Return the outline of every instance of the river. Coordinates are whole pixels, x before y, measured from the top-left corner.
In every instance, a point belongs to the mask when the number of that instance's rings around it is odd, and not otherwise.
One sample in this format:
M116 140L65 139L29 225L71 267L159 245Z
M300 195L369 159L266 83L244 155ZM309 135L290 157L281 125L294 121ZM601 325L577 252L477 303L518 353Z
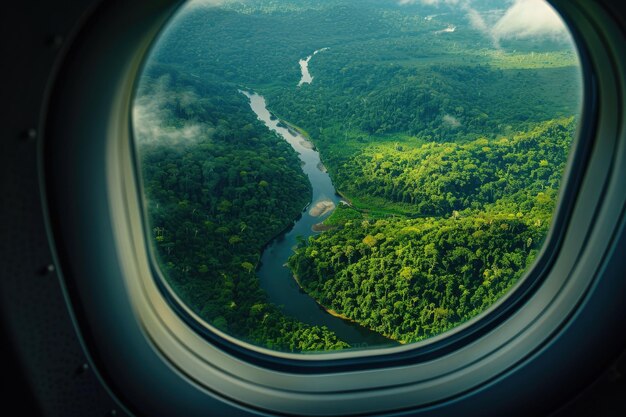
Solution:
M313 56L320 52L330 49L328 48L323 48L313 52L313 53L304 59L300 59L299 64L301 68L301 79L298 84L298 88L299 87L304 84L312 84L313 78L310 73L308 67L309 63Z
M249 98L251 108L262 122L290 144L297 153L302 163L302 170L307 176L312 186L312 202L303 212L301 217L294 222L293 227L270 242L262 254L260 267L257 272L261 286L267 293L270 301L281 308L286 315L294 317L301 321L312 325L325 326L336 333L338 337L356 348L395 346L396 342L356 323L329 314L311 297L300 289L289 268L285 265L297 244L297 237L300 236L306 239L316 233L312 229L313 225L320 222L329 215L333 208L342 203L341 199L337 194L330 178L321 164L320 155L306 138L295 130L289 128L277 118L273 117L267 108L264 98L256 93L241 92Z

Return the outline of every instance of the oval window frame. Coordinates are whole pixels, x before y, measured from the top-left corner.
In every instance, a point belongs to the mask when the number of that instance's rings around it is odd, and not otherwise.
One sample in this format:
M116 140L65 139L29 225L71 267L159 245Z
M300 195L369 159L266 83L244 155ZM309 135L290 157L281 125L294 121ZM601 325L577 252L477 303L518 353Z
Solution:
M173 410L188 409L201 413L214 407L238 404L248 409L287 414L344 415L409 410L416 413L436 409L454 410L454 405L469 401L468 393L477 392L504 378L512 382L534 358L546 358L542 352L557 344L556 336L564 331L602 280L595 278L614 241L602 238L601 230L616 230L623 216L624 199L618 189L624 168L624 133L621 126L624 91L619 74L624 74L624 54L611 48L622 35L603 9L583 1L552 1L575 31L587 75L585 98L585 120L566 177L556 221L571 225L548 240L559 248L559 255L544 250L533 270L549 268L538 291L530 291L521 308L500 317L503 321L485 321L506 299L468 323L424 343L390 349L317 355L282 354L242 344L222 334L210 344L163 296L154 279L154 265L149 260L131 143L130 111L135 82L149 46L177 4L161 0L128 6L117 3L102 5L72 44L51 94L41 158L46 207L51 238L70 303L85 344L99 366L101 377L132 402L145 396L140 383L158 375L149 385L182 393ZM459 344L454 336L481 321L485 324L471 343L461 337ZM128 371L123 345L130 340L138 373ZM107 28L132 24L130 33L104 37ZM82 115L71 127L64 121ZM586 164L586 174L571 165ZM577 196L585 197L574 205ZM118 305L111 309L112 298ZM579 230L571 229L574 221Z

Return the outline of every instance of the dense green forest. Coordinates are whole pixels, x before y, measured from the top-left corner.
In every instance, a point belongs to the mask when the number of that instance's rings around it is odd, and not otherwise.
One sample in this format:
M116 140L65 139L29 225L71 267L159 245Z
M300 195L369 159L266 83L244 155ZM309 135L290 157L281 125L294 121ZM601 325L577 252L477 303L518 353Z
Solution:
M572 119L544 122L530 132L496 140L480 139L460 145L453 143L429 143L410 151L397 150L390 146L364 154L352 164L355 186L364 188L364 194L379 196L384 205L397 200L423 217L410 219L403 216L383 217L361 212L349 206L340 206L326 222L332 229L305 243L290 260L290 265L307 291L335 311L402 342L413 342L444 331L480 313L502 296L519 278L535 257L547 233L574 126Z
M400 209L409 215L426 216L446 216L454 211L469 208L481 209L486 204L505 198L514 201L526 210L534 204L533 199L540 192L548 193L553 196L558 188L575 127L573 119L565 120L557 119L539 124L530 131L496 139L482 138L467 142L431 142L414 147L386 143L368 147L336 169L340 187L350 195L360 196L374 206Z
M298 352L340 349L350 347L327 328L305 324L287 316L264 293L255 274L264 245L291 225L311 198L311 185L300 169L300 161L289 145L257 120L240 88L263 94L273 114L305 131L319 151L335 186L350 204L341 205L324 222L326 231L303 241L288 263L307 292L324 306L388 337L406 343L436 335L484 311L515 284L535 258L547 234L575 128L580 100L580 71L577 58L566 38L495 38L475 24L465 8L369 0L260 0L225 2L221 7L196 6L183 9L163 34L146 65L136 95L134 119L148 218L159 265L168 283L185 302L207 322L239 338L268 348ZM484 0L472 3L492 26L512 2ZM324 47L308 64L314 82L297 87L301 76L299 60Z
M142 131L142 126L136 126L142 159L141 164L148 212L161 270L171 286L200 317L220 329L247 341L280 350L329 350L348 346L326 329L309 326L284 316L274 305L270 304L259 287L255 270L262 247L275 235L290 225L309 201L310 187L299 168L299 161L286 143L267 131L252 114L244 96L227 87L186 78L175 71L155 66L144 72L135 107L136 122L145 122L141 113L158 111L158 134L151 125L148 132ZM191 138L179 137L185 129L194 131ZM148 102L149 110L141 107Z

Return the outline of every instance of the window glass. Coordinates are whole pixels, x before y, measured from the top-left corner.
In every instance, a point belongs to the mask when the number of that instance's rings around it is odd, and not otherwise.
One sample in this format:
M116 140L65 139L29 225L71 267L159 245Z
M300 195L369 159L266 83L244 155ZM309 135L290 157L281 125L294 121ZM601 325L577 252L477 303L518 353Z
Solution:
M443 333L486 310L511 289L535 259L547 235L581 107L581 70L571 35L553 9L543 0L240 0L197 0L188 2L160 35L140 76L133 111L134 137L154 258L169 288L209 326L258 346L289 352L327 352L345 349L380 348L415 342Z

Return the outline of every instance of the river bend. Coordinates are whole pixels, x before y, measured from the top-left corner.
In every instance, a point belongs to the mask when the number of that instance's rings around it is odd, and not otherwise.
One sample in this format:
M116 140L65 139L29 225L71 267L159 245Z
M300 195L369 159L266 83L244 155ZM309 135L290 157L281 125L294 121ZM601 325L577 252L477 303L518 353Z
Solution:
M297 153L302 163L302 170L307 176L312 186L312 202L303 212L301 217L294 222L293 227L270 242L262 254L260 267L257 272L261 286L267 293L270 301L281 308L284 313L308 324L327 327L337 334L339 338L358 348L387 345L392 346L398 343L358 324L329 314L311 297L299 287L286 263L297 244L297 237L300 236L306 239L317 232L312 231L313 225L319 223L331 213L333 208L342 203L341 199L337 194L329 176L321 163L320 156L309 140L294 129L288 127L278 119L272 116L267 108L264 97L257 94L241 91L249 98L251 108L262 122L290 144Z

